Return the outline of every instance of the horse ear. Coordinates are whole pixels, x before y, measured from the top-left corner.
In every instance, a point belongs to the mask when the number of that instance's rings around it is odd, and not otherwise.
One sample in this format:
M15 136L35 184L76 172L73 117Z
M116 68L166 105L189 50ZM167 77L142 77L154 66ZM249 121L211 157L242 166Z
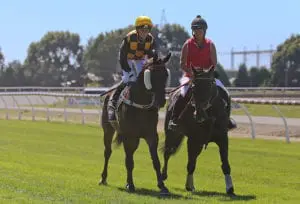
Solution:
M170 51L166 57L164 57L163 62L164 63L168 62L171 56L171 55Z

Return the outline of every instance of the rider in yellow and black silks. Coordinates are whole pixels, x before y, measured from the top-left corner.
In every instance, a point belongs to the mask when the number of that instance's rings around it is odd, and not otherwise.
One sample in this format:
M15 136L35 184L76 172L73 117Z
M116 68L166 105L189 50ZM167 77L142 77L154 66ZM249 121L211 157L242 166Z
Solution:
M122 81L120 85L117 88L112 98L110 105L114 110L120 94L125 86L129 82L133 82L136 80L139 73L141 71L146 59L153 57L154 51L156 49L154 36L152 36L150 32L153 26L152 20L147 16L138 16L135 21L135 29L128 33L124 38L121 44L119 54L119 60L123 74ZM115 118L115 114L109 114L109 120L114 122Z

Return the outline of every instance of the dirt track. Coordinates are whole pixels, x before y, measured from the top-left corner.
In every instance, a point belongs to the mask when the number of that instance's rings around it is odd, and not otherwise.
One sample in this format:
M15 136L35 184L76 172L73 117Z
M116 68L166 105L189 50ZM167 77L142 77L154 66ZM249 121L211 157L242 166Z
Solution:
M254 117L253 119L255 123L255 126L256 138L269 139L278 139L285 140L285 128L281 119L282 118L266 117ZM233 116L233 118L235 118L238 123L238 128L233 130L229 132L229 136L232 137L242 137L251 138L251 128L247 118L244 116ZM287 119L289 131L290 140L293 141L300 141L300 119ZM163 131L163 120L160 120L158 127L159 131Z
M256 138L285 139L285 130L282 119L278 117L264 117L252 117L255 127L256 134ZM251 129L248 117L241 115L234 115L233 117L236 121L238 125L238 128L230 132L229 136L241 136L251 138ZM300 141L300 118L288 118L287 121L291 141L295 140ZM82 109L85 114L85 119L87 123L91 122L96 124L99 123L99 110L93 109ZM60 108L49 108L51 115L51 120L55 120L64 121L64 109ZM67 109L69 121L73 121L80 122L82 118L82 114L80 109ZM46 119L46 108L36 107L35 109L37 117L41 117L42 120ZM158 127L159 131L163 130L164 113L160 111L159 117L160 119ZM31 108L27 107L21 107L23 112L24 116L31 117ZM16 119L17 114L16 108L12 108L12 110L15 114ZM1 116L4 120L4 112Z

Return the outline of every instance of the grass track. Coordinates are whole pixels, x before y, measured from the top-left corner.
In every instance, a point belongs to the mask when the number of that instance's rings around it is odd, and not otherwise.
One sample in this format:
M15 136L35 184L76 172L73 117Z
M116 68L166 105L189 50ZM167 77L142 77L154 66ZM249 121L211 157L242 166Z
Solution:
M256 116L266 116L279 117L278 113L274 110L270 104L244 104L245 106L251 114L251 115ZM300 118L300 106L290 105L277 105L277 106L283 114L285 117L296 118ZM44 105L36 105L36 107L60 108L64 108L64 103L60 102L46 106ZM74 108L95 109L99 109L99 107L90 105L79 106L73 105L68 107L70 108ZM233 109L232 112L233 115L246 115L243 111L239 109L240 110ZM162 107L161 111L165 111L166 107Z
M264 116L279 117L279 115L272 107L272 105L268 104L244 104L252 116ZM299 118L300 116L300 106L288 105L275 105L278 107L285 117L294 118ZM245 115L245 113L241 110L239 110L233 109L232 112L233 115Z
M182 146L178 154L170 160L168 180L166 184L174 196L162 199L158 195L152 163L144 141L142 141L135 155L135 163L134 176L137 193L131 194L123 191L126 177L123 148L114 148L110 163L108 179L109 186L105 187L97 185L103 165L103 137L101 129L94 126L86 126L70 124L23 121L12 121L0 120L1 135L0 140L0 203L160 203L217 203L228 201L235 203L298 203L300 199L300 143L287 144L281 141L238 139L230 138L230 157L233 181L238 195L235 199L228 198L224 193L225 189L224 179L221 170L218 152L215 144L210 144L207 150L202 153L198 160L198 164L195 173L195 185L197 191L193 194L187 193L184 189L186 170L186 145Z

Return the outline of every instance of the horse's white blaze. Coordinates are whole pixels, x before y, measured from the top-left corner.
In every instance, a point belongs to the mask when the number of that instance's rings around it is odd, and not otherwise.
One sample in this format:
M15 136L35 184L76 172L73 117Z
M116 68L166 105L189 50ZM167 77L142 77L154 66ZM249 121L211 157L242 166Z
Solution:
M150 70L145 70L144 73L144 82L146 89L150 90L152 88L151 79L151 74Z
M232 179L230 175L228 174L225 175L226 190L227 191L231 188L233 187Z
M171 82L171 73L169 69L167 69L168 75L167 79L166 86L169 87Z

